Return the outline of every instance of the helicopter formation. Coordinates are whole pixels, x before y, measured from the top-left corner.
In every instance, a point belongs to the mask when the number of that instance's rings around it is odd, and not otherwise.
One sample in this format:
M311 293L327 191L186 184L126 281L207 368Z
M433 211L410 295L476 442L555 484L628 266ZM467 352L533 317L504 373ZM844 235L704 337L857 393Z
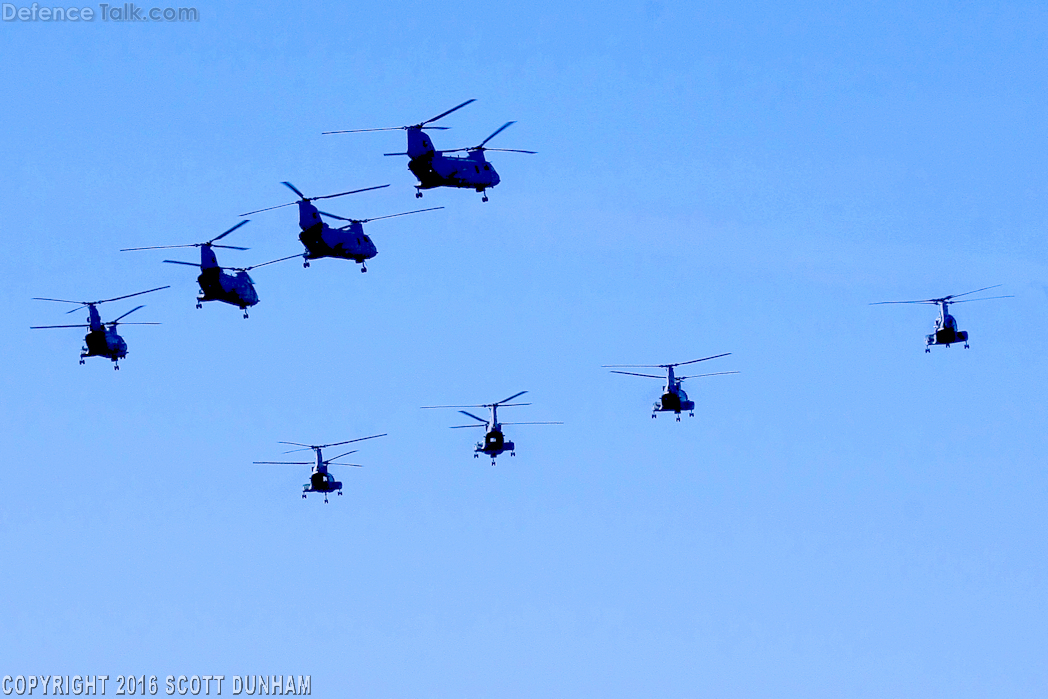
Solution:
M307 269L312 261L327 258L356 262L367 273L367 262L379 254L376 245L363 229L364 223L440 210L441 206L357 219L321 211L314 202L386 188L387 184L309 197L287 180L281 183L296 195L298 200L241 214L247 216L297 205L302 252L245 267L220 267L215 249L245 251L249 248L218 243L250 221L245 219L206 242L126 248L120 252L184 248L199 248L200 263L170 259L162 262L199 268L196 308L201 308L204 302L216 301L240 308L247 319L249 309L261 301L249 271L299 257ZM487 190L500 184L501 178L484 154L493 151L535 154L536 151L487 147L488 143L515 122L509 120L476 146L438 151L425 130L447 130L432 124L476 101L472 98L430 119L406 126L323 132L323 135L398 130L407 132L407 151L386 156L408 155L408 168L417 180L415 196L421 199L424 190L442 187L476 190L488 202ZM141 304L110 321L102 321L97 306L171 288L166 286L97 301L76 301L48 298L33 299L76 305L70 313L87 306L88 318L81 324L34 326L30 329L88 328L79 362L97 355L111 360L116 371L128 352L127 342L117 333L117 325L158 325L154 322L127 323L123 319L145 306ZM516 445L505 436L505 426L562 425L559 421L529 422L500 422L498 409L531 405L513 401L528 392L523 390L502 400L486 404L422 406L426 409L455 409L475 422L450 427L454 429L484 428L484 438L474 446L473 457L488 456L493 467L501 454L516 455ZM685 380L740 373L734 370L683 376L676 373L677 368L728 356L724 353L687 361L663 364L602 365L613 373L666 381L662 393L651 408L653 420L659 412L672 413L678 423L684 411L694 418L695 403L682 388ZM304 500L311 493L342 496L343 484L331 474L329 466L362 467L358 464L337 461L356 449L325 459L322 450L386 436L382 434L321 445L279 442L296 448L284 453L313 450L314 461L257 461L253 464L311 465L310 481L301 488ZM874 304L933 304L940 309L933 333L926 336L925 353L934 345L968 344L969 332L960 330L949 310L952 304L1012 297L960 298L1002 286L994 285L963 293L923 300L878 302ZM490 409L490 419L476 415L465 409ZM664 370L666 376L622 369ZM332 225L326 219L340 221L348 225Z

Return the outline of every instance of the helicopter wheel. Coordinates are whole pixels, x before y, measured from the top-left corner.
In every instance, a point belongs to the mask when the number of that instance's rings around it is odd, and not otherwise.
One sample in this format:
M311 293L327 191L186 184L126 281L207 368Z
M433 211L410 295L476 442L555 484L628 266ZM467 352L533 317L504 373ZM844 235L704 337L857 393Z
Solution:
M202 309L202 304L199 302L196 303L196 308L198 309Z
M245 309L244 311L243 318L247 319L249 316L247 310Z
M416 198L422 198L423 195L421 191L416 191L416 195L415 193Z
M337 496L342 496L343 494L341 490L339 490L337 494L339 495Z
M964 347L965 349L969 349L969 347L968 343L965 343Z
M84 365L85 363L84 359L82 357L79 361L79 362L80 365Z
M689 417L693 418L694 416L694 412L690 412L689 415Z
M930 353L930 348L926 347L925 349L925 353Z
M486 194L482 196L482 202L486 202L490 200Z
M115 363L114 364L114 370L118 371L119 369L119 365Z
M327 495L325 495L325 501L324 501L326 505L329 502L328 499Z
M310 267L310 263L307 261L302 263L304 268L308 268Z
M366 273L367 271L367 270L366 266L362 265L361 270L362 273Z
M302 497L302 499L307 499L307 498L306 494L303 494Z
M679 415L676 416L676 421L679 422L681 421L681 419Z

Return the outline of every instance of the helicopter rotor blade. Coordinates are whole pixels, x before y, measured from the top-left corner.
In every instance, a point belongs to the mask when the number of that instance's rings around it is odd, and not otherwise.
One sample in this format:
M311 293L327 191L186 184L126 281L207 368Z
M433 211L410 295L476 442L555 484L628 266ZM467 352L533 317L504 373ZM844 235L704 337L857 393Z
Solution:
M479 417L468 412L463 410L459 410L460 413L468 416L481 423L487 424L487 420Z
M174 245L154 246L140 247L121 249L118 251L137 251L144 250L167 249L179 248L196 247L200 247L200 244L184 244L182 245Z
M66 300L46 298L34 297L30 300L40 300L73 304L76 304L77 306L90 305L85 302ZM72 313L73 312L79 309L73 309Z
M244 251L249 250L250 248L235 246L223 245L215 244L208 247L227 249L231 249L235 250Z
M503 125L483 141L475 148L482 149L484 145L497 135L507 128L515 123L515 121L509 121Z
M632 372L627 372L614 370L609 373L615 373L619 374L635 376L651 378L662 380L666 377L657 375L651 375Z
M300 203L297 201L288 203L269 207L241 214L242 216L251 215L267 211L278 209L297 204Z
M406 155L404 156L410 155L406 152L401 152L399 153L385 153L382 155L387 156L395 156Z
M484 425L478 424L474 424L454 426L448 427L451 429L474 428L481 428L486 427L486 422Z
M680 366L686 365L718 358L730 355L732 353L725 353L717 355L689 361L666 365L661 365L665 368Z
M324 462L328 465L344 466L359 467L363 467L363 465L358 464L346 463Z
M675 377L679 380L683 380L688 379L714 376L732 374L736 374L741 373L738 371L729 371L725 372L720 372L697 375Z
M561 425L565 423L558 421L543 421L541 422L514 422L500 423L504 426L521 425Z
M996 285L990 286L975 290L945 297L943 300L948 300L962 296L964 296L999 287L1003 285L998 284Z
M448 115L476 101L474 97L434 117L418 124L417 127L420 128L426 125L439 120ZM429 127L435 129L445 129L448 127Z
M482 148L478 150L482 150L492 152L512 152L530 154L537 154L537 152L535 151L516 149L496 148Z
M370 218L368 219L359 220L360 223L366 223L379 220L425 212L446 208L441 206L439 207L435 207L389 215ZM352 220L350 219L342 219L345 220Z
M301 254L297 254L278 259L243 268L224 267L221 269L227 269L247 272L254 269L279 262L301 257Z
M341 216L318 210L318 212L323 216L352 223L361 223L365 221L347 218Z
M90 324L76 324L72 325L62 325L40 326L31 326L30 329L46 329L69 328L79 328L90 327Z
M282 184L290 189L302 199L307 199L307 197L291 183L287 181L283 181Z
M494 406L500 406L507 403L512 400L528 392L525 390L511 396L501 401L500 401L490 405Z
M375 186L361 189L353 190L335 194L315 197L311 197L310 201L339 197L347 195L389 187L390 183L385 185Z
M216 241L226 236L244 225L250 221L250 219L245 219L240 222L206 243L207 244L212 244Z
M199 263L192 263L181 261L167 260L163 260L164 263L176 264L189 266L196 267L200 267Z
M271 464L294 465L313 465L313 462L297 462L275 461L254 461L253 464Z
M358 442L375 438L387 436L387 433L382 434L374 435L366 437L349 440L341 442L328 444L324 445L320 445L314 448L327 448L332 446L336 446L345 444Z
M327 459L324 463L331 462L350 454L355 453L360 450L352 450L331 458Z
M144 307L144 305L140 305L134 308L122 315L113 320L108 322L107 324L116 324L123 318L140 309Z
M993 297L989 297L974 299L967 299L959 301L950 301L951 304L968 302L999 299L1008 298L1014 298L1014 295L1003 295L1001 296Z
M102 324L106 325L110 325L115 327L117 325L159 325L163 323L158 322L130 322L126 323L114 321L110 321Z

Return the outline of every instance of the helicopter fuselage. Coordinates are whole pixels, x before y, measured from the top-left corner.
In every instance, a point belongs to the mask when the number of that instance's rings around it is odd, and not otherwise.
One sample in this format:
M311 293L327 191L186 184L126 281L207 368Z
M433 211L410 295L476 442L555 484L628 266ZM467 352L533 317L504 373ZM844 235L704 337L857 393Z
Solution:
M948 347L952 344L963 342L967 348L969 335L967 331L958 330L956 320L948 311L948 303L944 302L941 305L940 316L936 320L934 332L926 336L926 353L932 345L944 345Z
M81 355L81 359L92 356L100 356L108 358L115 362L126 357L127 353L127 344L114 328L104 327L90 330L85 337L85 348Z
M498 424L495 427L487 431L483 442L478 442L475 448L475 457L482 453L491 457L493 461L499 455L508 451L515 456L515 444L511 441L507 441Z
M255 305L260 301L254 288L252 278L244 271L239 271L235 275L226 273L216 266L202 268L198 281L201 292L197 299L198 304L209 301L219 301L245 309Z
M416 189L430 189L440 187L451 187L471 189L480 192L499 184L500 178L493 166L488 162L481 150L464 156L450 156L434 151L412 159L407 166L420 182Z
M673 387L668 387L662 396L653 406L653 411L672 412L678 415L683 411L693 412L695 406L694 402L688 399L686 392L678 385Z
M341 492L343 486L342 482L334 480L334 477L325 469L321 471L315 469L310 477L310 482L303 485L303 497L306 497L306 493L314 492L326 494L334 492Z
M299 238L305 247L304 259L309 260L328 257L352 260L361 264L377 255L377 249L370 237L365 234L361 223L354 222L344 227L334 228L322 222L300 232Z

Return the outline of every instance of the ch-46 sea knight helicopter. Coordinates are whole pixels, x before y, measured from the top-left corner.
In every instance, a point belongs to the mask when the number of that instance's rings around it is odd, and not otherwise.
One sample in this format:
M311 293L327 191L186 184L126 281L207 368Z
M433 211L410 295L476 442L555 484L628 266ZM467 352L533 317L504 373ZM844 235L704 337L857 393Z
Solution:
M687 376L676 376L674 371L676 367L728 356L731 352L718 355L679 363L656 365L603 365L603 368L659 368L667 370L666 385L663 395L653 406L652 419L656 417L657 412L672 412L676 414L676 421L680 422L680 415L682 411L689 411L689 416L694 417L694 401L689 400L687 393L682 389L682 382L687 379L739 373L738 371L729 371ZM612 370L613 373L659 379L664 378L658 375Z
M89 330L85 338L80 358L81 366L86 357L97 356L106 357L112 361L115 370L119 370L118 361L127 355L127 344L115 330L118 324L145 325L159 325L155 322L121 323L123 318L145 306L139 305L112 321L102 322L96 306L105 303L124 299L169 288L169 285L114 298L90 302L84 302L45 298L33 298L40 300L74 304L78 307L66 313L74 312L87 305L89 316L86 324L81 324L46 326L32 326L31 329L74 328L87 327Z
M930 347L934 345L944 345L948 347L954 343L963 342L965 350L969 348L968 340L969 332L957 330L957 323L955 319L949 312L949 305L959 303L1006 298L1012 298L1012 295L1007 295L958 301L952 300L961 297L999 287L999 284L959 294L933 299L909 301L875 302L869 305L904 304L927 304L938 305L940 309L939 317L936 319L934 332L926 336L925 352L930 354Z
M477 424L454 426L450 428L455 429L484 427L486 431L484 440L476 444L474 458L479 458L481 452L490 456L492 465L495 465L497 456L507 451L515 457L515 446L513 442L505 439L502 427L508 425L547 425L564 424L560 422L527 422L499 423L497 415L498 407L510 407L531 405L528 403L509 403L514 399L528 392L522 391L507 398L491 404L452 406L423 406L423 409L452 408L491 408L491 417L490 421L463 410L459 412L477 421Z
M437 207L366 219L351 219L320 211L312 202L316 200L337 197L387 187L387 185L316 197L306 197L292 184L286 180L283 184L301 197L299 201L241 214L245 216L297 204L299 209L300 240L306 249L303 255L303 267L308 268L311 260L327 257L352 260L361 264L361 272L368 272L365 261L377 256L377 248L371 239L363 232L363 224L372 221L445 208ZM348 226L332 227L322 220L321 215L348 222Z
M386 156L407 155L410 159L407 166L420 182L416 187L416 198L422 198L422 190L440 187L451 187L473 189L482 194L482 201L489 201L485 190L499 184L501 178L485 157L485 151L496 151L535 154L535 151L485 147L489 141L516 121L510 121L503 125L477 146L440 151L436 150L424 129L445 130L449 127L428 126L476 100L471 99L432 118L417 124L405 126L323 132L324 135L333 134L396 130L407 130L407 151L402 153L385 153ZM466 151L466 156L449 156L445 154Z
M293 258L299 255L294 255L247 267L219 267L213 248L223 248L243 251L249 248L216 244L216 242L246 224L249 220L244 220L207 242L190 244L142 247L125 249L120 251L130 251L195 247L200 248L200 264L181 261L166 260L162 262L191 266L200 268L198 279L200 293L196 300L196 308L202 308L202 303L208 301L219 301L239 307L243 312L243 317L248 318L247 308L256 305L259 300L253 281L248 272L253 269ZM229 274L224 270L230 270L236 274Z
M302 499L306 499L308 492L324 493L324 502L328 503L328 494L334 492L342 496L342 482L334 480L328 469L328 465L363 467L359 464L337 463L336 460L353 453L358 450L352 450L328 459L323 459L322 449L371 439L387 435L381 434L341 442L322 445L308 445L291 442L278 442L282 444L291 445L301 447L284 453L291 453L307 450L314 450L316 458L315 462L261 461L252 462L256 464L307 465L313 465L309 483L303 485Z

